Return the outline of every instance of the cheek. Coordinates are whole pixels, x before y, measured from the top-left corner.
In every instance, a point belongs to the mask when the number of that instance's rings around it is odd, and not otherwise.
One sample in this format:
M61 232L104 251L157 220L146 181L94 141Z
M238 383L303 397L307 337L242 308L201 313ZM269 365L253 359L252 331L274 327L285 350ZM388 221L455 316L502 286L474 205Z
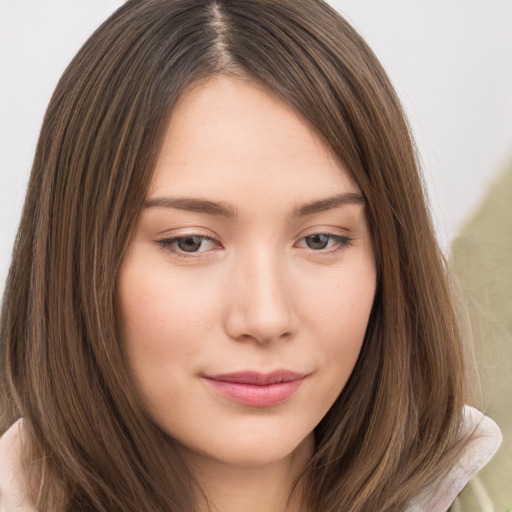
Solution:
M309 301L303 304L302 311L309 311L306 326L310 333L309 338L315 341L317 355L322 359L322 363L326 369L326 384L331 387L332 391L326 390L326 397L330 400L334 400L341 391L353 370L360 353L373 303L376 287L376 274L372 259L358 265L346 266L347 271L339 270L329 279L323 279L321 284L317 288L311 287L311 292L303 299Z
M147 258L132 258L125 260L119 280L118 291L124 345L133 376L149 408L158 407L162 390L171 389L180 390L187 370L211 337L215 319L219 317L218 304L212 291L187 282L176 272L171 272L168 265L149 264Z
M372 260L368 257L368 261L362 260L334 271L331 275L309 283L310 293L301 295L309 302L300 308L304 311L310 311L309 319L314 329L324 333L326 339L330 339L334 346L338 346L341 339L342 345L361 340L364 336L372 307L376 288L376 271Z
M198 340L197 332L208 331L217 313L218 302L213 291L205 288L210 283L200 287L181 277L179 273L171 272L168 267L161 268L157 265L153 268L149 265L138 265L127 260L122 270L118 287L122 320L124 327L124 337L128 345L139 344L146 344L155 349L161 344L162 348L174 346L173 340L180 340L179 345L183 346L182 341L187 339Z
M169 406L169 393L174 398L186 396L187 391L183 384L186 380L185 370L190 367L190 362L201 349L201 345L210 326L206 316L214 316L213 305L206 302L204 294L196 293L192 290L184 291L187 287L175 276L171 279L166 271L157 265L140 264L140 259L131 261L128 257L123 266L118 285L118 293L124 346L133 378L141 398L151 416L160 424L167 424L166 414L171 414L176 410Z

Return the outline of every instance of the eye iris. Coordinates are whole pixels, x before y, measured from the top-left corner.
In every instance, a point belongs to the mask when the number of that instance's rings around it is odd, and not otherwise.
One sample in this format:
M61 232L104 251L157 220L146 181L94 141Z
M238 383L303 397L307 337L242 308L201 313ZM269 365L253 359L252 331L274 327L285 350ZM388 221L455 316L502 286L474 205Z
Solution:
M196 252L201 246L203 239L198 236L190 236L179 239L177 242L179 249L185 252Z
M327 247L329 240L329 236L324 234L316 234L306 237L306 241L307 245L310 249L321 250L319 249L324 249Z

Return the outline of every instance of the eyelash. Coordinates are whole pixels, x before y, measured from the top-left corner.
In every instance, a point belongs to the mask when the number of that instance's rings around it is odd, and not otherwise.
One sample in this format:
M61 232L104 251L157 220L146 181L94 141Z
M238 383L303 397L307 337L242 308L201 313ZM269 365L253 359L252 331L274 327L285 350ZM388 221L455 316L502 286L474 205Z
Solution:
M174 254L179 257L187 259L197 257L196 255L206 251L194 251L188 252L177 249L176 244L180 241L185 240L188 238L193 238L200 239L201 243L205 241L216 242L213 238L203 235L199 235L189 234L191 235L179 236L167 239L159 240L158 243L162 248Z
M201 244L205 241L216 243L215 239L205 235L199 235L191 234L189 235L181 236L160 240L157 243L165 250L175 255L180 258L185 259L197 258L199 253L200 254L208 251L192 251L188 252L177 248L177 243L188 238L200 239ZM334 241L334 248L325 248L316 250L311 248L306 248L314 254L334 254L351 246L353 239L349 237L330 233L321 232L308 235L299 240L302 241L317 236L329 237L329 241Z

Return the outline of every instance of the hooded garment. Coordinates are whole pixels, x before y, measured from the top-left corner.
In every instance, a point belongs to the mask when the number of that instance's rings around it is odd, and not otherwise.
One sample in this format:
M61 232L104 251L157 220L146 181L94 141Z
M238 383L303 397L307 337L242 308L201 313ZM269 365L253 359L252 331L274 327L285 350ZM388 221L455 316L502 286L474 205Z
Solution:
M501 431L495 422L474 408L466 406L463 412L465 425L472 434L470 440L461 454L457 462L450 470L445 478L423 490L410 504L405 512L446 512L457 496L468 482L471 477L487 464L500 446L502 439ZM0 512L37 512L27 497L26 489L23 485L22 458L23 420L19 420L0 438Z

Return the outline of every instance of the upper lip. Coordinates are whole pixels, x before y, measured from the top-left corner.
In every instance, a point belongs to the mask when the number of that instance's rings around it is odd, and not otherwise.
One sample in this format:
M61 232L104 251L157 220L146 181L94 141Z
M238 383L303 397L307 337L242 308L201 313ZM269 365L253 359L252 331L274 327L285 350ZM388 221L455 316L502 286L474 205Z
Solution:
M208 375L203 376L208 379L233 383L243 384L258 385L262 386L266 385L296 381L304 378L308 375L287 370L277 370L269 373L262 373L255 371L246 371L222 374Z

